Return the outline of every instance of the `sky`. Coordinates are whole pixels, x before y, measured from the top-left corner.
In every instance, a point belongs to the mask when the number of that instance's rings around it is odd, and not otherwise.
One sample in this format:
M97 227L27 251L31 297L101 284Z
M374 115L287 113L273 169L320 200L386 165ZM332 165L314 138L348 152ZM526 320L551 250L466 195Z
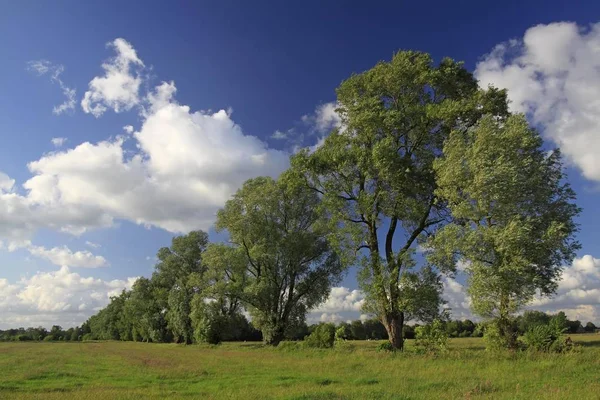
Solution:
M172 236L196 229L206 230L214 242L224 239L212 229L216 212L245 180L260 175L276 176L287 168L289 156L302 147L318 145L339 120L335 112L335 88L353 73L360 73L403 48L428 52L437 61L446 56L463 61L483 86L507 87L513 112L524 112L542 134L548 147L560 146L567 162L569 180L578 195L581 251L565 269L555 298L534 300L532 307L550 312L565 311L570 318L600 323L600 217L597 211L600 176L600 48L600 2L531 1L507 2L353 2L349 1L255 2L150 1L60 2L21 1L0 3L0 243L0 328L59 324L66 327L81 324L124 288L130 288L137 277L151 275L158 248L169 245ZM359 318L363 296L357 286L353 268L324 304L310 314L309 321L340 321ZM445 296L455 318L472 318L461 272L444 280Z

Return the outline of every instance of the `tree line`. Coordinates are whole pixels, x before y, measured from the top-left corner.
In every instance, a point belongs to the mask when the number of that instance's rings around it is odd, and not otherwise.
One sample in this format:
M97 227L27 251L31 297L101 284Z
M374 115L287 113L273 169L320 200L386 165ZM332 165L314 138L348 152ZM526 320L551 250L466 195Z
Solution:
M277 178L260 177L247 181L217 214L216 229L227 234L226 243L208 243L208 236L200 231L174 238L171 247L159 249L155 273L149 278L142 278L86 323L97 338L190 343L239 339L256 329L267 344L275 345L298 332L304 325L307 312L324 301L350 265L359 266L357 280L366 297L362 312L375 316L384 328L392 348L402 350L408 321L426 323L443 318L442 275L454 276L459 262L463 265L473 312L493 325L496 339L504 349L517 347L516 314L537 295L547 296L555 293L563 264L570 263L580 246L575 237L578 228L574 220L580 211L566 177L559 149L546 149L538 132L528 125L525 115L509 113L506 91L481 87L462 64L446 57L436 65L427 53L400 50L389 62L380 62L370 70L351 76L337 88L337 112L342 123L316 148L302 150L291 157L290 169ZM417 245L425 249L424 260L416 254Z
M50 330L43 327L0 330L0 341L71 341L94 340L132 340L127 331L105 331L101 329L103 325L99 325L95 333L91 332L89 321L80 326L64 329L60 326L54 324ZM592 322L588 322L584 325L580 320L569 320L563 312L553 315L534 310L528 310L515 318L515 329L519 335L523 335L528 331L537 326L548 325L552 317L561 320L561 326L566 329L566 333L573 334L598 332L599 328ZM349 322L341 322L337 325L331 324L340 337L347 340L387 340L388 336L385 327L377 318L363 320L356 320ZM485 328L485 323L477 322L466 319L444 321L443 326L448 337L456 338L473 337L481 337ZM246 321L242 323L239 335L230 339L238 341L262 341L262 333L253 327L251 322ZM322 323L308 325L303 323L294 334L286 337L287 340L302 340L314 332ZM415 329L422 325L417 323L404 326L403 331L405 339L415 339ZM116 319L119 314L113 314Z

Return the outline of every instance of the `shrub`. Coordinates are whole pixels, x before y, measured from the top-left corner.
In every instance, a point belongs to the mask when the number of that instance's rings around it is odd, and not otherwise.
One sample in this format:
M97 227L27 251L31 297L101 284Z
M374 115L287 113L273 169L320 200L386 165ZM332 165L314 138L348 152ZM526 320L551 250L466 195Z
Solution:
M396 350L393 346L389 341L385 341L387 342L382 343L377 346L377 351L380 352L393 352Z
M346 332L346 328L345 326L341 326L337 328L335 332L335 340L338 341L342 341L347 340L348 336L348 333Z
M448 334L443 324L440 320L435 320L430 324L416 328L416 336L415 345L418 350L430 353L435 353L447 351Z
M565 338L563 334L567 328L562 328L562 325L554 323L551 323L547 325L540 325L534 326L527 330L521 339L522 342L529 351L562 353L571 350L573 347L572 343L569 338Z
M307 347L318 348L329 348L333 347L335 339L335 326L331 324L319 324L315 329L305 340L305 344Z
M30 336L26 335L18 335L16 339L18 341L30 341L33 339Z

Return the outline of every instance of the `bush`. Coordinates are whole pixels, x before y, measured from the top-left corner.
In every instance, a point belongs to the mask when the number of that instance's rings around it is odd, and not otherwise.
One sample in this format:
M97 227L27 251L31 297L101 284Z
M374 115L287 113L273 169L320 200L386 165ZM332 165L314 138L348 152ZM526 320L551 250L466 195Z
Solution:
M430 324L416 328L416 336L415 345L418 350L430 353L446 352L447 348L448 334L443 324L440 320L435 320Z
M347 330L345 326L341 326L337 328L335 332L335 341L343 341L348 339L348 334Z
M396 350L391 343L392 342L387 341L386 342L379 344L376 349L377 349L378 352L393 352Z
M329 348L333 347L335 339L335 326L331 324L319 324L315 329L305 340L305 344L307 347L318 348Z
M30 336L26 335L18 335L16 339L18 341L30 341L33 339Z
M55 339L53 335L49 335L47 336L42 340L45 341L54 341Z
M563 333L565 332L566 328L562 328L560 324L553 324L551 320L551 323L547 325L540 325L534 326L527 330L521 339L522 342L529 351L544 352L551 352L560 353L568 351L572 349L573 345L570 339L564 337Z

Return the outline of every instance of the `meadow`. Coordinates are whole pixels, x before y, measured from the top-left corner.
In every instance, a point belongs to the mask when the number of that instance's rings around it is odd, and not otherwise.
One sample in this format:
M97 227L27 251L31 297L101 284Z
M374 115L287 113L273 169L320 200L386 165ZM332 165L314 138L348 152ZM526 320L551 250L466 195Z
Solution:
M188 398L211 399L484 399L600 399L600 334L574 336L579 346L575 352L568 354L532 354L526 353L491 355L484 350L483 341L478 338L451 339L449 352L440 356L416 355L410 340L404 353L376 352L377 341L349 342L344 348L323 350L270 348L258 343L225 343L218 346L159 344L113 341L97 342L54 343L48 342L0 343L0 399L137 399Z

